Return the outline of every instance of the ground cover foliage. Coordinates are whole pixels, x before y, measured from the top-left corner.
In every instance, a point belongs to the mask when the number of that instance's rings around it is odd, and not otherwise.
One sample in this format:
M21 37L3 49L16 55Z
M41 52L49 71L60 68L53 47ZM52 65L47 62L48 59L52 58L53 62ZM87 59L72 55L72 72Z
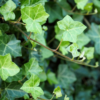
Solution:
M100 69L99 65L100 61L100 5L100 0L0 0L0 100L100 100Z

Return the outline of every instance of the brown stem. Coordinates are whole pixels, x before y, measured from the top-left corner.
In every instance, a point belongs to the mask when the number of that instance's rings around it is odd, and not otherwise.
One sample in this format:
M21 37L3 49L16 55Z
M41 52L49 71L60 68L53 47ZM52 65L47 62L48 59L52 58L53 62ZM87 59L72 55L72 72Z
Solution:
M58 46L55 50L57 51L59 48L61 44L63 39L62 38Z
M73 60L70 58L64 55L59 52L52 49L46 46L35 40L29 37L28 36L28 35L21 30L18 26L14 25L19 31L27 37L27 39L31 40L37 43L47 49L53 52L67 60L78 64L87 66L91 67L95 67L95 66L87 64L88 63L84 63L73 59Z
M84 21L85 21L89 28L90 30L91 26L87 19L84 17Z

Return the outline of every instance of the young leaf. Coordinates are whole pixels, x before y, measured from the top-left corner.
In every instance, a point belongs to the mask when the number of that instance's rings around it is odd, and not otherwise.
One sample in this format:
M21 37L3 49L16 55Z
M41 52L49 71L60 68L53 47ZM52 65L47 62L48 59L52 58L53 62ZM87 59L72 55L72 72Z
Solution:
M40 81L40 80L37 76L33 74L30 79L25 82L21 88L23 90L28 93L31 93L32 95L35 99L41 95L43 95L44 94L42 89L39 87L38 88Z
M35 6L34 7L30 6L25 7L21 9L22 18L23 22L27 23L26 24L26 28L28 32L40 33L41 34L42 33L42 29L41 25L43 25L46 21L46 20L48 17L49 16L45 11L44 6L43 8L42 4L39 4Z
M38 62L35 58L31 58L28 63L24 64L25 68L25 73L26 75L30 75L34 74L39 75L40 71L41 73L42 71L41 67L39 67Z
M77 5L77 6L78 9L82 9L83 11L84 7L88 1L89 0L75 0L75 2Z
M72 53L73 57L76 57L80 55L80 53L78 51L78 45L75 43L72 44L68 47L67 48L68 51Z
M12 12L16 7L15 3L11 0L9 0L5 3L7 4L5 4L0 8L0 12L4 17L4 18L6 21L11 19L12 20L16 19L15 18L15 16L14 12Z
M56 96L56 98L63 96L62 95L60 87L59 86L55 88L53 92Z
M67 95L65 95L64 100L69 100L69 97L68 99Z
M57 75L59 83L61 84L63 88L65 88L69 86L71 84L76 81L76 77L74 73L67 68L69 66L62 64L60 64L59 67L58 71L58 75Z
M86 28L82 23L77 21L73 21L73 20L70 16L66 15L68 16L65 16L62 20L57 22L57 24L60 30L64 31L62 32L63 36L62 37L63 41L65 41L76 42L77 40L77 36L82 33L85 29Z
M89 43L90 41L90 39L83 33L79 35L78 35L76 44L77 44L80 49L85 45Z
M58 81L54 73L49 71L47 73L47 78L48 82L52 85L53 84L58 84Z
M63 55L68 54L68 51L65 49L68 47L70 43L67 41L63 41L60 46L59 50L61 51Z
M85 10L89 12L92 11L93 5L93 3L88 3L84 8Z
M2 56L0 54L0 75L3 80L6 80L9 76L13 76L17 74L20 70L19 68L16 64L11 61L11 57L10 54L6 54L8 55Z
M89 47L87 48L85 47L81 50L85 52L85 54L83 55L85 55L87 59L93 59L94 57L94 47Z
M88 32L87 35L89 38L95 42L95 49L98 54L100 54L100 25L95 25L97 24L92 23L91 28Z
M13 35L2 35L4 36L0 36L0 55L5 55L9 53L13 56L16 57L23 55L21 53L21 51L20 40L16 40L15 36Z

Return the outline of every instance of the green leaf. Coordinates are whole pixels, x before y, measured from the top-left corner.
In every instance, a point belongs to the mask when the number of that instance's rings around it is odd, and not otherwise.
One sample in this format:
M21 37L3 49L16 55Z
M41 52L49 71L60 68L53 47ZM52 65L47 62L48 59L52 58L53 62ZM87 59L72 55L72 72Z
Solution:
M17 83L11 83L6 87L8 88L5 88L4 92L6 99L4 100L15 100L15 98L20 98L22 97L27 93L19 89L20 87L21 86Z
M59 28L59 29L63 31L62 33L62 37L63 41L65 41L76 42L77 40L77 35L81 34L85 29L86 28L81 22L73 21L73 19L69 16L67 14L67 16L62 19L62 20L57 22L57 24Z
M46 46L46 42L44 36L44 32L41 33L43 34L31 34L31 38L41 43ZM32 41L30 40L33 46L34 46L34 41ZM39 45L38 43L37 45Z
M58 81L55 75L55 73L48 71L47 74L47 79L51 86L53 84L58 84Z
M25 100L30 98L28 94L25 94L24 97Z
M7 4L5 4L0 8L0 12L4 17L4 18L6 21L11 19L12 20L16 19L15 18L15 16L14 12L12 12L16 7L15 3L11 0L9 0L5 3Z
M81 50L85 52L85 54L84 54L87 58L88 59L93 59L94 57L94 47L89 47L87 48L85 47Z
M55 88L53 92L56 96L56 98L63 96L62 95L60 87L59 86Z
M65 95L64 100L69 100L69 97L68 99L67 95Z
M6 32L10 29L9 28L8 24L4 23L0 23L0 29L2 32Z
M42 59L48 58L54 55L53 54L50 50L49 50L43 47L41 47L41 51Z
M93 0L94 5L100 8L100 1L98 0Z
M89 12L92 11L93 5L93 3L89 3L83 8Z
M90 40L83 32L82 34L78 35L76 44L77 44L80 49L91 41Z
M0 36L2 36L3 35L0 29Z
M34 74L39 75L39 73L43 71L41 68L41 66L40 68L38 62L35 58L31 58L28 63L24 64L25 68L25 73L26 75L30 75Z
M70 43L67 41L63 41L60 46L59 50L61 51L63 55L68 54L68 51L66 49Z
M63 18L62 11L61 7L58 6L58 4L51 1L49 2L47 2L45 6L46 8L47 13L50 15L48 19L49 21L49 23L51 23L58 19L59 19L59 20Z
M72 52L73 57L76 57L80 55L80 53L78 51L79 48L77 44L75 43L71 44L69 47L68 46L66 50L68 50L71 54Z
M13 76L17 74L20 70L18 66L14 63L11 61L11 57L10 54L6 54L8 55L2 56L0 54L0 75L3 80L5 80L9 77L7 76Z
M100 54L100 25L97 25L93 23L91 25L91 29L88 31L87 36L92 40L95 42L95 49L98 54Z
M77 5L77 6L78 9L82 9L83 11L84 7L88 1L89 0L75 0L75 2Z
M47 0L20 0L22 6L34 6L41 3L43 6Z
M44 94L42 89L39 87L38 88L40 81L40 80L37 76L33 74L30 79L25 82L21 88L23 90L28 93L31 93L32 95L35 99L41 95L43 95Z
M5 55L9 53L14 57L22 56L21 51L20 40L16 40L15 36L13 35L2 35L4 36L0 36L0 55Z
M62 86L64 88L66 88L71 84L76 81L76 77L74 73L67 68L69 66L62 64L59 65L58 73L57 77L59 82Z
M45 11L44 6L43 8L42 4L39 4L35 6L34 7L30 6L25 7L21 9L22 18L23 22L27 23L26 24L26 28L28 32L41 33L42 33L42 29L41 25L43 25L46 21L46 20L48 17L49 16Z

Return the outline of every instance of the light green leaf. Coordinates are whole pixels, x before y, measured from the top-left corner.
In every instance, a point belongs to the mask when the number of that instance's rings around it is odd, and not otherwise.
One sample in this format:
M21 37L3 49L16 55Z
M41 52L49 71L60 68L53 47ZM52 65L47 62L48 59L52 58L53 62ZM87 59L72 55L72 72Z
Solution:
M38 88L40 81L40 80L37 76L33 74L30 79L25 82L21 88L23 90L28 93L31 93L32 95L35 99L41 95L43 95L44 94L42 89L39 87Z
M75 0L75 2L77 5L77 6L78 9L82 9L83 11L84 7L88 1L89 0Z
M62 64L60 64L59 67L58 71L58 75L57 75L59 83L61 84L63 88L66 88L71 84L76 81L76 77L74 73L67 68L69 66Z
M25 94L24 97L25 100L30 98L28 94Z
M51 1L49 2L47 2L45 6L46 8L47 13L50 15L48 19L49 21L49 23L51 23L58 19L62 19L63 18L62 11L61 7L58 6L58 4Z
M64 42L65 41L76 42L77 40L77 35L81 34L85 29L86 28L82 23L77 21L73 21L73 19L69 16L67 14L67 16L62 19L62 20L57 22L57 24L60 30L64 31L63 32L62 34L63 34L62 38Z
M60 46L59 50L61 51L63 55L68 54L68 51L65 49L68 47L70 43L67 41L63 41Z
M46 42L44 36L44 32L42 30L42 34L31 34L31 38L41 43L46 46ZM34 46L34 41L32 41L30 40L32 44L33 48ZM38 43L37 45L39 45Z
M89 47L87 48L85 47L81 50L85 52L85 54L84 54L87 58L88 59L93 59L94 57L94 47Z
M0 8L0 12L4 17L4 18L6 21L11 19L12 20L16 19L15 18L15 16L14 12L12 12L16 7L15 3L11 0L9 0L5 3L7 4L5 4Z
M69 100L69 97L68 99L67 95L65 95L64 100Z
M80 53L78 51L79 48L77 44L75 43L71 44L69 47L68 46L66 50L68 50L71 54L72 52L73 57L76 57L80 55Z
M10 54L6 54L8 55L2 56L0 54L0 75L3 80L5 80L9 77L7 76L13 76L17 74L20 70L18 66L14 63L11 61L11 57Z
M85 10L89 12L92 11L93 5L93 3L87 3L87 4L84 8Z
M56 96L56 98L63 96L62 95L60 87L59 86L55 88L53 92Z
M41 51L42 59L48 58L54 55L53 54L50 50L49 50L43 47L41 47Z
M34 74L39 75L39 73L43 71L41 67L40 68L38 62L35 58L31 58L28 63L24 64L25 68L25 73L26 75L30 75Z
M20 40L16 40L15 36L13 35L2 35L4 36L0 36L0 55L5 55L9 53L14 57L22 56L21 51Z
M46 21L46 20L48 17L49 16L45 11L44 6L43 8L42 4L39 4L35 6L34 7L30 6L25 7L21 9L22 18L23 22L27 23L26 24L26 28L28 32L41 33L42 33L42 29L41 25L43 25Z
M83 33L79 35L78 35L76 44L77 44L80 49L85 45L89 43L90 41L90 39Z
M48 82L52 85L53 84L58 84L58 81L55 75L56 74L50 71L48 71L47 74L47 78Z
M41 3L42 4L44 5L47 0L20 0L22 6L34 6Z
M88 31L87 36L92 40L95 42L95 49L98 54L100 54L100 25L97 25L93 23L91 25L91 29Z

